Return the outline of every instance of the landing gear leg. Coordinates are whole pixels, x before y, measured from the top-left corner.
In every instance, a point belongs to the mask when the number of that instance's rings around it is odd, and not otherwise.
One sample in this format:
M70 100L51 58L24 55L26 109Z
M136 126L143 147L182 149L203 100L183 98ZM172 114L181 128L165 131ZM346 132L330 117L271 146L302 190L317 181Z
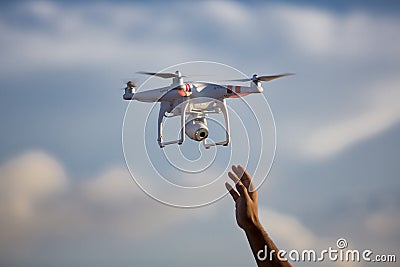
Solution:
M225 99L224 99L221 101L215 102L216 104L221 110L223 114L225 122L226 137L224 141L217 142L213 143L206 143L206 139L203 139L203 144L206 149L208 149L212 146L214 146L221 145L226 146L229 144L230 136L230 129L229 118Z
M168 145L178 143L176 144L180 145L184 142L185 134L186 114L188 103L183 101L181 109L181 128L180 137L178 140L163 142L162 133L162 124L164 116L169 107L169 103L165 102L162 102L161 105L159 113L158 122L158 138L157 140L160 147L162 148Z

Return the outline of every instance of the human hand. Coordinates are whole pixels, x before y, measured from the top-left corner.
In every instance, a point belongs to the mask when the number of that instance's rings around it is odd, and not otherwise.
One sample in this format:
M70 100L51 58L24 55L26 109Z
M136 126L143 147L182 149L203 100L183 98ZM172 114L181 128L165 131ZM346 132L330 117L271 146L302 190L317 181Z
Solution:
M228 172L228 175L233 181L236 185L236 190L228 183L224 183L227 189L235 202L236 210L236 217L237 223L242 229L246 231L256 227L260 227L260 223L258 217L258 194L254 187L250 176L247 172L242 166L238 165L232 165L232 171Z
M238 165L232 167L232 171L228 172L228 176L236 183L236 191L229 183L225 183L225 185L235 202L236 210L236 217L237 223L245 232L254 257L259 267L269 266L288 266L292 266L287 260L283 260L277 256L279 251L279 250L269 237L259 221L258 212L258 194L254 187L250 176L242 166ZM273 251L277 253L272 253L272 257L268 257L264 260L259 259L259 252L264 249L267 251Z

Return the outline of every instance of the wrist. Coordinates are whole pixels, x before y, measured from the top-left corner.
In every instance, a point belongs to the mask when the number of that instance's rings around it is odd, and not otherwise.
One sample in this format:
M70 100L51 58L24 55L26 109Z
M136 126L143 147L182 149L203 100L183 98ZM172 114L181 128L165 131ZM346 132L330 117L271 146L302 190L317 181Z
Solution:
M241 228L247 233L254 232L263 231L263 228L258 218L255 218Z

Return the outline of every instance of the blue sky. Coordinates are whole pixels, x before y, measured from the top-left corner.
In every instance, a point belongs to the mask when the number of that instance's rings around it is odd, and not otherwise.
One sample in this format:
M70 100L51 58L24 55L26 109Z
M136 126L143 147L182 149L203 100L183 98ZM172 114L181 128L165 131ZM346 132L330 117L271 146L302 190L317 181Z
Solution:
M185 61L206 60L227 64L249 75L294 72L296 76L266 84L264 93L274 114L277 131L277 148L275 161L267 180L260 188L260 213L267 230L281 248L325 248L334 245L338 237L345 237L352 248L370 248L382 253L397 253L400 242L399 155L400 112L399 105L400 34L399 7L396 1L355 1L212 2L83 2L18 1L2 5L0 13L0 113L2 125L0 159L0 263L9 265L50 266L110 266L157 266L161 263L168 266L219 266L224 265L251 266L253 262L245 237L235 224L231 199L226 197L212 205L196 209L177 209L160 204L144 194L131 179L125 165L121 142L122 125L127 103L120 98L124 80L133 78L141 84L145 78L133 74L140 70L156 71ZM249 95L247 101L257 107L258 99Z

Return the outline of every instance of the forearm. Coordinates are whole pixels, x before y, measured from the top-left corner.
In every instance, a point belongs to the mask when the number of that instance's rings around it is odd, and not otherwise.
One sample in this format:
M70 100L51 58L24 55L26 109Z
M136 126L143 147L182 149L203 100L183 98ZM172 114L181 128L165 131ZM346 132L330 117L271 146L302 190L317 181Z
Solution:
M278 254L279 250L273 242L269 237L259 222L256 222L250 226L249 226L244 229L252 251L255 259L259 267L274 266L280 266L287 267L292 265L287 261L282 261L278 258Z

